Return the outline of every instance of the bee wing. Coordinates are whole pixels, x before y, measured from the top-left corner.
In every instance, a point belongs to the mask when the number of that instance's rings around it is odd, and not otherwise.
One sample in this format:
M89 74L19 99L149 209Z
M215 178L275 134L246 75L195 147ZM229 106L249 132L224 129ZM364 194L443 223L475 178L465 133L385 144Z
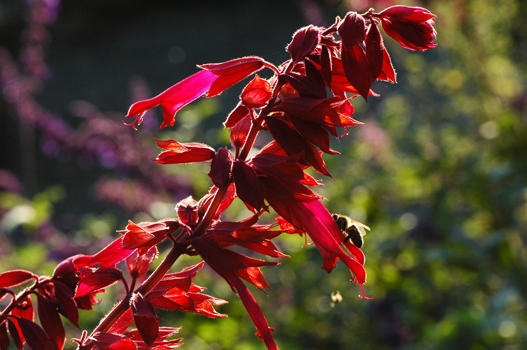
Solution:
M361 235L361 236L365 236L367 234L366 230L369 231L371 231L370 227L356 220L350 218L350 219L352 222L352 223L357 229Z

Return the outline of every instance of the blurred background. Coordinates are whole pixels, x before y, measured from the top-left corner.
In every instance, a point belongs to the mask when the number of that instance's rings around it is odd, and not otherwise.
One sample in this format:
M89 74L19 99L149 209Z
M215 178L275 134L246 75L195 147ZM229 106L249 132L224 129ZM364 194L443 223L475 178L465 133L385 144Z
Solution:
M427 7L437 15L438 47L426 53L408 52L386 36L385 40L398 73L399 85L379 84L373 88L383 96L365 103L356 98L356 119L366 123L331 145L343 155L325 158L333 177L324 179L325 186L320 189L330 210L345 213L373 228L365 242L368 278L365 292L375 300L359 300L360 289L348 282L349 274L341 265L330 276L321 269L321 257L314 247L303 248L303 238L279 237L278 244L292 257L264 271L273 289L267 294L254 292L272 327L280 349L527 349L527 115L526 73L527 57L527 2L520 0L399 1L398 4ZM241 85L216 98L200 100L179 112L176 127L159 131L160 111L149 112L138 132L124 126L122 117L132 102L152 96L196 71L196 64L218 62L246 55L258 55L277 65L287 58L284 48L297 28L310 23L327 26L350 10L382 9L394 3L388 0L204 1L115 1L0 0L0 272L18 267L49 275L58 261L75 253L93 253L119 235L114 231L124 228L128 220L145 221L174 216L174 203L192 193L198 199L210 186L205 165L161 166L152 161L157 153L153 137L202 142L215 146L228 145L228 134L220 127L228 112L235 106ZM205 269L194 281L213 295L231 301L218 309L230 318L215 320L192 314L160 313L162 325L181 326L186 349L264 349L245 311L226 283ZM81 326L90 330L121 293L113 287L94 311L81 313ZM239 203L227 213L233 220L248 215ZM176 263L178 269L196 261L189 258ZM330 295L339 292L343 302L333 303ZM78 336L78 330L70 327L69 336Z

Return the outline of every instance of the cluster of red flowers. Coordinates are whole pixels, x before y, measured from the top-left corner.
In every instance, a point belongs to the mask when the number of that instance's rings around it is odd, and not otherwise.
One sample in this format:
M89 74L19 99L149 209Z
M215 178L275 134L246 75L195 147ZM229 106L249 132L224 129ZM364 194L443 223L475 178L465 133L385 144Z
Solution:
M176 112L201 96L212 97L248 77L254 76L241 93L239 103L228 116L224 124L229 129L233 153L226 147L216 149L201 143L182 143L172 140L156 140L164 151L155 159L163 165L210 161L210 177L214 186L198 202L190 196L176 204L177 218L168 218L155 222L129 223L120 237L95 255L78 255L61 262L51 277L39 277L27 271L15 270L0 274L0 299L11 294L12 300L0 314L0 350L9 347L9 333L18 349L25 342L34 349L62 349L65 336L59 313L78 326L78 308L91 309L97 293L120 280L127 294L89 335L86 331L77 341L80 349L172 349L181 345L181 339L169 339L179 328L159 327L155 309L181 310L213 317L224 317L213 308L224 301L202 293L204 289L192 283L192 279L204 262L189 267L178 273L167 273L181 254L197 255L224 279L240 297L257 330L257 336L264 341L268 349L278 349L264 314L243 280L261 289L270 288L259 267L280 264L241 254L228 248L235 246L273 258L285 257L271 240L282 233L308 235L323 256L323 268L330 273L339 259L347 266L355 283L362 287L366 280L364 253L345 237L317 194L309 188L321 184L304 170L310 167L321 174L330 175L321 154L339 154L330 147L330 134L339 138L338 129L361 124L351 117L354 111L350 100L359 95L366 99L375 93L370 89L376 79L396 83L396 75L378 27L379 21L386 33L405 47L414 50L425 50L434 47L433 14L424 8L393 6L379 13L370 10L363 14L351 12L327 28L310 25L297 30L287 48L292 58L277 67L259 57L245 57L221 63L200 65L201 70L153 98L137 102L130 107L126 118L133 118L132 126L139 125L148 109L161 105L163 113L161 128L174 125ZM225 221L220 214L238 197L253 214L242 221ZM157 245L168 239L173 242L172 249L158 267L148 275L149 266L157 256ZM257 152L250 152L260 131L268 131L273 140ZM278 214L277 225L258 225L258 219L271 208ZM41 327L35 323L31 295L36 294ZM265 80L254 73L264 68L272 69L272 77ZM8 289L30 281L34 283L17 294ZM129 278L115 265L125 259ZM137 329L127 330L133 322Z

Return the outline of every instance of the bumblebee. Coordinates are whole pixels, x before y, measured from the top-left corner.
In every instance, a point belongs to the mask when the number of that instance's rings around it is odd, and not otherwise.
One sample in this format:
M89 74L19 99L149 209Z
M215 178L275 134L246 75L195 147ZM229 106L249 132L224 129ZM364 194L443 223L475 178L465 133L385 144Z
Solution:
M364 242L363 237L367 234L366 230L370 231L369 227L343 214L333 213L332 216L337 224L342 233L346 235L344 242L351 240L352 243L359 248L361 248Z

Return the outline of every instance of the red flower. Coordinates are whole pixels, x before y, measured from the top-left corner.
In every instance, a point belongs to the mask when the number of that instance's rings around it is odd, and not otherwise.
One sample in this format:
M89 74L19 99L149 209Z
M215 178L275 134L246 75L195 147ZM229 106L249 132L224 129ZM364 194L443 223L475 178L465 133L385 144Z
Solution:
M212 83L219 77L210 71L203 70L194 74L169 88L160 94L152 98L134 103L130 108L125 118L130 118L135 117L131 124L135 129L135 124L141 125L143 117L147 110L161 105L164 119L161 128L174 125L176 113L183 107L206 93L210 88Z
M181 223L175 219L164 219L156 222L144 222L137 224L134 223L130 220L125 230L119 231L123 236L122 239L122 246L128 249L134 249L139 248L139 254L145 253L151 247L161 242L166 239L168 235L174 232L181 227Z
M272 66L259 57L246 57L221 63L200 65L203 70L192 75L169 88L160 94L152 98L134 103L130 108L125 118L135 118L130 125L134 126L142 124L142 119L147 110L161 105L164 119L161 128L174 125L176 113L183 107L205 94L209 97L217 95L265 66Z
M426 9L420 7L392 6L379 13L378 16L381 20L382 26L385 32L394 39L398 41L402 46L411 50L424 51L438 46L434 42L436 38L436 32L433 26L434 22L431 18L437 17Z
M77 255L73 257L73 262L76 268L88 266L100 265L102 267L115 267L116 264L123 260L127 257L133 252L132 248L128 248L124 247L120 237L112 242L103 249L97 253L93 255Z
M137 278L145 274L148 270L154 259L157 258L158 253L157 246L151 246L145 254L139 254L137 250L126 259L126 263L129 273L133 278Z
M205 144L192 142L190 143L182 143L172 140L156 140L158 146L166 150L156 158L156 161L162 164L175 164L195 162L201 162L210 160L214 157L215 151L213 148Z

